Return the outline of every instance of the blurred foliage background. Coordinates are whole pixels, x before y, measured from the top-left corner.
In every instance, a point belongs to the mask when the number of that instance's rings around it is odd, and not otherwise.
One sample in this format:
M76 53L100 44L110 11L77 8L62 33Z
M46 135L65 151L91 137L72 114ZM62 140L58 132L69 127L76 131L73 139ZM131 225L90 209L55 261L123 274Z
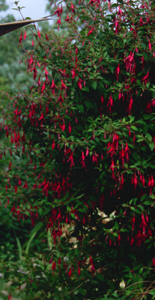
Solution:
M12 95L21 91L27 91L29 86L32 84L32 78L27 73L27 68L22 59L25 50L32 48L32 35L28 26L9 33L0 37L0 153L4 154L4 150L8 142L3 127L3 109L8 106ZM5 283L3 277L2 268L6 261L17 261L22 254L26 251L28 256L29 250L39 252L41 245L40 240L46 242L42 228L40 225L38 227L32 228L31 221L29 220L20 221L20 227L18 220L13 218L12 214L8 208L3 206L0 199L0 300L4 300L9 298L9 294L11 290L11 282ZM5 159L0 160L0 170L1 174L5 172L6 166L8 165L9 157L5 155ZM4 23L16 21L13 14L7 14L5 18L0 17L0 23ZM48 31L51 26L48 21L39 23L39 27L41 31ZM9 7L8 6L5 0L0 0L0 12L5 11L6 14ZM24 51L20 45L19 40L21 33L24 35L25 30L27 37L24 44ZM20 294L20 298L18 298L18 291L17 293L17 299L21 299L21 291ZM33 240L36 235L38 236L37 240ZM5 185L2 181L0 185ZM23 293L23 299L25 299L25 295Z

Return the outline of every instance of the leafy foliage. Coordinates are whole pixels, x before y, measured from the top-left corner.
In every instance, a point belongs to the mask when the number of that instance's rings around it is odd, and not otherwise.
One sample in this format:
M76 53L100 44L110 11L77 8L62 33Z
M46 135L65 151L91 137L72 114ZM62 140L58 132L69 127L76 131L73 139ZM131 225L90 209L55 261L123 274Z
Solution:
M154 146L155 141L154 132L154 114L155 96L154 59L155 55L154 38L155 33L154 10L151 1L118 1L118 4L113 4L108 1L90 0L92 1L80 1L77 6L67 1L55 8L55 15L59 18L56 22L59 27L63 19L67 28L65 36L54 32L43 34L32 28L35 44L31 50L26 51L25 58L30 76L33 76L34 82L28 93L21 93L10 100L9 111L6 109L3 127L7 137L5 149L1 149L1 157L8 155L10 160L2 179L2 200L18 221L30 219L34 229L23 251L19 240L17 240L20 257L20 265L16 263L8 267L8 273L20 286L25 282L27 299L139 299L152 299L154 295L154 269L155 265L154 250ZM37 234L44 235L40 247L31 252L31 246Z

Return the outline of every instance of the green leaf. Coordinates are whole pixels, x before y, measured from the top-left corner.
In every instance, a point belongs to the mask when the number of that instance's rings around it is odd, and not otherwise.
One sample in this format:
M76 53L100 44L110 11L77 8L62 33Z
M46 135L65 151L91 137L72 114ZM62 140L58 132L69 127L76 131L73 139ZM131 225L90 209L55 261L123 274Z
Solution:
M17 237L16 239L18 248L19 260L23 259L22 258L22 248L19 238Z
M26 244L26 246L25 253L28 254L29 252L30 247L33 240L36 235L43 225L41 222L39 223L38 223L32 231L30 235L30 238Z
M150 143L148 144L149 146L151 151L155 150L154 149L154 143Z
M155 296L155 289L151 289L153 290L149 291L149 294L153 296Z
M94 81L92 84L92 87L95 91L97 88L97 81Z
M152 137L148 132L145 137L146 138L151 142L152 141Z

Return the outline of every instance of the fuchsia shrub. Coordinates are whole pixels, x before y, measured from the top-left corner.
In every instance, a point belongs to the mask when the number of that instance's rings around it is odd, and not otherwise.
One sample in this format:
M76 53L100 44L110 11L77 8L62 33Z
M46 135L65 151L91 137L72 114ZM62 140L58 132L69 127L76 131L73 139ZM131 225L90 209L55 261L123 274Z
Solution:
M27 265L28 271L25 276L30 299L39 290L42 294L41 299L119 299L151 299L154 294L152 282L154 273L154 195L154 147L155 143L154 128L155 83L154 70L155 49L154 40L155 35L154 8L152 1L119 1L114 4L109 1L91 0L93 1L80 1L76 4L67 1L55 7L56 22L61 30L61 22L67 28L64 37L58 32L41 33L34 30L32 42L32 50L26 53L25 58L30 76L34 77L34 83L28 94L18 94L10 104L9 111L5 117L5 128L8 144L4 151L10 156L10 162L3 182L7 182L4 200L11 210L14 217L24 220L30 217L33 227L40 221L44 224L45 232L50 229L52 240L52 248L47 250L47 244L41 254L42 266Z

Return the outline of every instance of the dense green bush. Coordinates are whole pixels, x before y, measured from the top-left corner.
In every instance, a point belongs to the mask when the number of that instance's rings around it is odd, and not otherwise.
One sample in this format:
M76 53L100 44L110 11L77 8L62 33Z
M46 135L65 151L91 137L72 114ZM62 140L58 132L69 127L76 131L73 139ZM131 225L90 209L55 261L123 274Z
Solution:
M154 124L155 86L154 67L155 49L154 45L155 29L153 4L149 1L118 1L114 4L106 1L94 0L79 1L77 6L66 0L63 6L59 5L55 8L55 14L58 18L56 22L60 28L63 19L67 28L65 35L52 32L42 35L34 29L35 43L31 50L26 52L25 59L27 63L29 75L33 76L34 82L27 93L21 93L10 100L9 111L6 110L3 127L7 136L6 149L1 151L1 157L7 154L10 159L2 180L2 200L19 222L30 218L33 228L30 238L22 251L20 241L18 241L20 260L9 265L6 274L20 286L26 282L26 299L136 299L153 299L155 295L154 269L155 265L154 250L154 154ZM40 245L36 246L38 240Z

